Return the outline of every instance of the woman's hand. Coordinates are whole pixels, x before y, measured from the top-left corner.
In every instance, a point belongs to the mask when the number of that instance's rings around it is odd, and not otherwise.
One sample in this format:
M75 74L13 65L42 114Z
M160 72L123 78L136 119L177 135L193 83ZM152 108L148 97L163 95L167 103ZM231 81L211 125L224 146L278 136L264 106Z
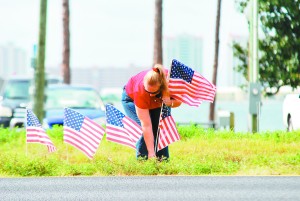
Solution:
M173 99L169 97L163 97L162 99L164 104L169 107L173 108L178 107L180 106L182 102L179 100Z
M156 159L156 155L154 154L148 154L148 159L154 158L155 159Z
M169 97L163 97L162 99L164 104L169 107L172 107L173 105L173 100Z

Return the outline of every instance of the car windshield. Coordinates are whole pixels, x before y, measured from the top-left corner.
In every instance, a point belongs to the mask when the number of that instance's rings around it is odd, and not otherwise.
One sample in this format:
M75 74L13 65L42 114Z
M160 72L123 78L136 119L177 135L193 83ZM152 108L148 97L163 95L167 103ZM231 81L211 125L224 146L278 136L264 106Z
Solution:
M30 96L29 92L30 82L29 80L10 80L5 87L4 96L5 98L12 99L24 99L28 100Z
M74 88L70 89L64 88L55 88L53 89L49 89L47 93L47 97L46 108L49 109L58 109L65 108L65 107L77 109L84 108L94 108L98 109L103 108L103 104L101 99L99 95L96 91L92 90L80 89Z

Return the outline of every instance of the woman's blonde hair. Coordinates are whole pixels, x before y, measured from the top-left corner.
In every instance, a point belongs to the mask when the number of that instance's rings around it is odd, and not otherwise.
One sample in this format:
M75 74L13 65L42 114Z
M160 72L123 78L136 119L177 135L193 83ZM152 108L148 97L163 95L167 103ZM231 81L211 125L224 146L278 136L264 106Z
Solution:
M146 74L144 80L145 78L146 83L151 86L160 85L160 88L163 94L167 94L169 93L167 84L167 77L166 79L165 71L162 65L160 64L155 64L153 68Z

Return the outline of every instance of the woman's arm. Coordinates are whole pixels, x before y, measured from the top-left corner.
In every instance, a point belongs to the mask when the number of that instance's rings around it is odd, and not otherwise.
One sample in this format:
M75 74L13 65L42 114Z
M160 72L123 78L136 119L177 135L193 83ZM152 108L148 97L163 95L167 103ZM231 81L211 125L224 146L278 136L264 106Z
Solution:
M149 111L148 109L144 109L138 108L136 105L136 111L138 116L141 123L143 133L148 152L148 158L151 158L156 156L155 152L154 151L154 137L152 129L152 124Z

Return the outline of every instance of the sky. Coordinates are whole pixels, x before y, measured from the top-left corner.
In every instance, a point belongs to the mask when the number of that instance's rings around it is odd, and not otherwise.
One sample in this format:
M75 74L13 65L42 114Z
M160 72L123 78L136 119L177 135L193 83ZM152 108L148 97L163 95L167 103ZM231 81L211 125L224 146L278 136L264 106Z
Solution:
M100 67L128 67L133 65L144 67L151 65L153 57L154 25L154 10L155 0L70 0L71 63L71 68ZM204 45L203 66L212 67L214 58L215 26L217 7L217 0L163 0L163 37L175 37L181 34L189 34L198 37L202 37L204 41ZM39 21L39 12L40 0L0 0L0 46L12 43L17 47L24 49L27 53L28 61L33 55L33 45L37 43L38 39ZM238 11L235 4L235 0L222 0L221 15L219 63L220 66L225 65L226 61L228 46L228 40L231 35L244 37L248 37L248 29L246 16ZM62 57L62 39L63 35L62 28L62 0L48 0L46 51L46 67L56 67L61 65ZM29 60L27 65L30 66Z

